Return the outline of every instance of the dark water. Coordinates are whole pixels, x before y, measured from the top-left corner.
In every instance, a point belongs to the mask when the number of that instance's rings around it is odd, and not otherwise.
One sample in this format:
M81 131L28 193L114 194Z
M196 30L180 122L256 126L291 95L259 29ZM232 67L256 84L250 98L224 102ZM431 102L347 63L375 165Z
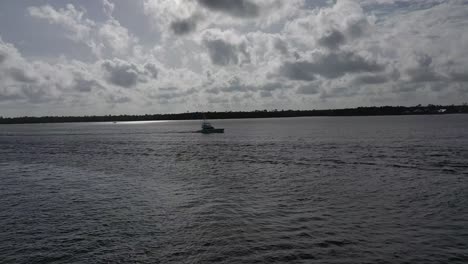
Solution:
M437 116L305 118L214 121L214 126L227 128L225 134L207 135L185 132L198 129L200 122L57 124L0 126L0 263L468 263L468 115Z

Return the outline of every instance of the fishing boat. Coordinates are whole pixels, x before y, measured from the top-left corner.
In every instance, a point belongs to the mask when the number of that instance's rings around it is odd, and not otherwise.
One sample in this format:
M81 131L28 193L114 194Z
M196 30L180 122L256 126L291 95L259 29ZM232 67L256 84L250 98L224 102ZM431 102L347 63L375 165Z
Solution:
M207 121L206 120L205 115L201 126L201 130L197 131L198 132L206 134L215 133L224 133L224 128L215 128Z

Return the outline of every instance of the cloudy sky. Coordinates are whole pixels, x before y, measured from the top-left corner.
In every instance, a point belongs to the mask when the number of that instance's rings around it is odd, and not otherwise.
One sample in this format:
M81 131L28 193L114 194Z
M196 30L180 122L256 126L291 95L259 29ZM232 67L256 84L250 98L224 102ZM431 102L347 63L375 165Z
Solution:
M132 114L219 110L291 109L316 109L379 105L456 104L468 101L468 0L216 0L2 0L0 4L0 116L47 115Z

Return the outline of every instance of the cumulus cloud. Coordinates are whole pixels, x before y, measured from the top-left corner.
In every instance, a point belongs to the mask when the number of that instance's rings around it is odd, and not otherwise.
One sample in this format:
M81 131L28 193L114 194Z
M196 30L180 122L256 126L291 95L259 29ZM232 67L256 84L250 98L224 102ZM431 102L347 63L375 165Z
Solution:
M85 10L75 8L75 6L71 4L67 4L65 8L55 8L49 4L38 7L32 6L28 8L28 12L31 17L47 21L49 24L58 26L65 30L65 37L77 43L82 43L91 49L93 53L100 55L100 48L97 43L93 39L93 32L96 25L94 21L87 19Z
M197 22L201 19L200 16L194 15L190 16L190 17L182 19L177 19L171 22L170 27L174 34L179 35L183 35L188 34L196 30L197 26Z
M2 58L2 63L0 63L0 76L1 86L3 86L2 93L3 101L7 99L17 99L24 98L27 96L26 92L30 90L29 88L31 85L38 84L40 80L38 78L34 68L28 63L25 60L18 50L12 44L6 43L0 38L0 54Z
M224 66L231 65L235 65L250 62L250 55L247 49L247 45L245 41L240 37L233 32L227 31L211 30L213 31L206 31L203 37L202 44L207 48L210 59L213 64L218 65Z
M245 84L242 81L239 77L235 76L220 87L211 88L206 90L209 93L217 94L220 92L230 93L239 92L245 92L252 91L256 89L254 86Z
M193 1L184 1L183 3L179 1L175 2L172 0L143 0L143 7L144 13L148 16L151 21L151 29L156 30L165 37L169 33L168 30L178 35L183 35L193 31L196 27L198 18L201 18L196 14L197 8L197 4Z
M148 63L144 65L144 68L147 74L149 74L150 77L154 79L157 79L159 72L159 71L157 67L154 63Z
M196 28L196 21L193 21L195 20L188 18L190 19L184 19L173 21L170 26L173 32L178 35L182 35L187 34L195 30Z
M63 43L52 43L63 47L70 43L74 52L60 51L63 56L42 54L43 47L26 39L24 43L0 43L0 100L3 106L9 102L70 102L80 105L92 100L102 107L100 111L116 109L121 105L133 112L147 112L145 106L151 105L151 111L178 111L191 105L191 109L221 110L227 107L255 108L266 105L276 108L308 107L311 102L324 107L365 102L391 103L436 100L456 103L468 83L468 60L464 54L468 36L465 31L468 12L465 1L455 0L394 1L390 0L338 0L334 1L278 0L189 0L144 0L138 3L102 0L96 3L71 4L58 6L52 3L27 9L27 14L38 21L47 22L28 25L35 31L49 26ZM133 18L126 17L122 7L133 14ZM8 39L15 39L14 34L9 34Z
M88 13L83 9L77 9L73 4L67 4L65 8L55 8L50 5L46 5L39 7L28 7L29 15L35 18L46 20L51 24L57 25L66 30L68 38L78 43L82 43L89 47L96 56L101 57L106 54L117 55L124 55L129 52L132 45L137 44L138 40L129 33L127 28L123 27L112 15L114 8L114 4L107 0L103 0L103 11L109 18L103 23L98 23L86 17Z
M281 54L285 55L288 54L289 50L286 42L280 39L276 39L274 42L274 48L278 50Z
M106 52L106 49L111 51L111 54L115 54L120 55L125 54L130 51L130 47L137 42L129 33L125 27L122 27L118 21L114 19L111 19L102 25L97 29L98 39L103 46L96 52L99 54Z
M165 87L158 90L162 91L155 96L156 98L166 102L176 98L184 97L193 94L197 92L196 88L191 88L187 90L180 90L174 87Z
M137 65L129 62L117 59L112 60L107 60L102 63L102 67L105 69L107 81L112 84L123 87L128 88L135 86L138 82L139 78L139 75L144 73L137 67Z
M326 89L320 91L320 99L337 98L342 97L347 98L351 97L356 96L359 94L359 89L346 87L338 86L328 89L324 90Z
M115 4L109 0L102 0L103 6L103 10L104 12L109 18L112 17L115 8Z
M214 1L210 0L198 0L181 2L177 2L165 0L144 0L144 10L154 22L153 23L154 28L161 33L163 39L167 39L171 33L179 36L186 35L195 31L218 27L225 28L229 28L233 26L238 26L242 27L246 26L245 22L249 23L253 26L257 26L263 28L267 28L277 24L284 23L287 18L293 16L293 13L299 12L303 4L304 0L290 0L287 5L280 0L252 0L232 1L218 0Z
M336 49L337 48L345 42L345 35L339 31L337 30L332 30L328 32L327 32L322 36L318 39L318 44L325 47L332 49Z
M315 80L315 76L316 74L313 70L309 69L313 64L309 62L303 61L301 61L296 62L286 62L280 67L279 71L280 75L284 76L292 80L310 81Z
M102 69L104 70L104 76L107 82L110 84L126 88L136 87L135 86L140 83L146 83L150 80L156 80L159 74L159 70L155 63L149 62L145 64L137 64L132 62L126 61L116 58L110 60L105 60L101 62Z
M27 83L32 83L36 82L37 79L34 77L29 75L25 70L20 68L13 67L8 69L8 73L9 73L13 80L20 82Z
M426 54L422 54L414 56L415 63L414 61L413 66L409 66L405 71L409 78L409 82L430 82L441 81L444 77L434 71L432 63L433 61L432 57Z
M379 84L388 82L390 80L388 76L379 74L381 75L364 75L356 77L353 81L353 84L359 84L357 85L364 84Z
M0 102L15 101L22 99L23 97L18 90L19 89L12 89L12 87L7 87L3 86L5 87L0 87Z
M315 55L312 61L303 61L285 62L280 69L280 74L281 74L293 80L302 80L307 81L314 80L317 75L330 79L340 77L348 73L377 72L384 70L384 66L374 61L365 59L365 58L355 53L343 51L343 52L323 54Z
M320 90L318 83L314 82L310 83L307 84L303 85L302 85L298 87L297 92L299 94L308 95L312 95L317 94L321 91Z
M232 16L244 18L255 17L259 15L259 6L253 2L246 0L239 0L235 1L229 0L198 0L199 4L211 10L216 11L222 12Z
M341 46L363 36L369 32L376 20L371 16L367 15L357 2L348 0L339 0L331 7L318 9L318 12L307 13L299 16L287 22L283 30L286 35L305 45L310 45L314 43L320 47L331 49L336 49Z
M450 74L450 79L456 82L468 82L468 72L454 72Z
M68 30L70 33L68 37L76 41L81 41L89 38L92 28L95 24L94 22L86 18L85 17L85 11L83 10L76 9L74 5L68 3L65 8L56 9L50 5L46 5L39 7L28 7L29 14L33 17L44 19L51 24L59 25Z
M6 60L7 56L8 55L4 53L0 53L0 64L1 64Z
M238 46L224 41L220 39L213 40L205 40L204 43L208 50L211 60L213 64L221 65L238 64L239 60L239 52L243 46Z
M438 74L428 67L422 67L420 68L416 68L408 69L406 72L410 78L409 77L409 81L414 82L431 82L438 81L442 80L443 76L438 75Z
M77 91L80 92L90 92L97 89L104 89L104 86L98 81L94 79L89 79L79 74L78 74L74 76L73 80L72 89Z
M131 102L133 100L129 97L124 95L114 94L108 94L105 98L106 102L110 104L113 108L114 107L119 104L123 104Z
M1 101L5 102L12 101L17 101L25 103L37 104L62 101L64 103L69 100L73 101L77 93L89 93L95 90L105 88L94 77L90 70L93 66L74 61L61 61L54 63L49 63L27 59L11 44L3 42L0 38L0 54L8 54L4 61L0 66L0 73L3 88L0 92Z

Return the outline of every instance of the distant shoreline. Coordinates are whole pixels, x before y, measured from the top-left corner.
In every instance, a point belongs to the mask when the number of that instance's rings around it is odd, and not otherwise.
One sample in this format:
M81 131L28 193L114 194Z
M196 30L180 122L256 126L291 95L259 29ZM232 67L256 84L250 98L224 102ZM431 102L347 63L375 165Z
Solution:
M22 124L45 123L63 123L86 122L111 122L134 121L149 121L172 120L195 120L202 119L203 114L209 119L240 119L263 118L299 117L316 116L379 116L402 115L436 115L468 113L468 105L464 104L462 105L431 105L423 106L419 105L410 107L400 106L363 107L339 109L317 110L271 110L239 111L217 112L197 112L170 114L123 115L85 116L53 116L31 117L20 117L6 118L0 117L0 124Z

